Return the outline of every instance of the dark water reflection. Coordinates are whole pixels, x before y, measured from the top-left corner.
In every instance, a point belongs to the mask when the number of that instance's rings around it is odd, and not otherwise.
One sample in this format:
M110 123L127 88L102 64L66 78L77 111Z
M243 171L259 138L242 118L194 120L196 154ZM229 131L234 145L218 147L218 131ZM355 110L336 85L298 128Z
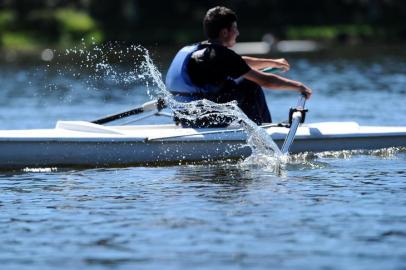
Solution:
M299 156L278 175L265 169L227 162L197 165L149 168L139 167L79 170L69 169L10 171L0 171L0 262L3 269L160 269L237 269L404 269L406 264L406 153L403 148L382 151L325 153L321 155L307 154ZM406 125L405 89L406 69L404 58L372 55L368 58L347 58L341 59L292 57L290 77L305 81L314 88L315 94L309 105L308 122L342 120L381 125ZM115 89L108 80L88 89L87 84L66 74L46 75L40 67L17 67L3 66L0 75L0 124L3 129L18 128L52 127L57 119L91 119L147 101L145 90L138 82L118 85ZM286 120L287 108L296 103L296 96L279 92L268 92L267 97L276 120ZM43 87L52 83L56 88Z

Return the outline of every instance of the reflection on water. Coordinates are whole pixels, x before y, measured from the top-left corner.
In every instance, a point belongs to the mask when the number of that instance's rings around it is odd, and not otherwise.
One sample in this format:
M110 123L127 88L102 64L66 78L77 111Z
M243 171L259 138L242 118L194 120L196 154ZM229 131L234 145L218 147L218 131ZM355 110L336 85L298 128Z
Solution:
M23 171L0 171L0 261L3 269L74 269L83 268L106 269L183 269L196 268L233 269L237 268L270 269L401 269L405 266L406 242L406 196L405 148L391 148L386 150L329 152L319 154L307 153L293 156L279 175L263 167L245 166L238 162L212 162L205 164L162 167L136 167L109 169L27 169ZM404 100L406 65L402 58L375 55L364 59L354 58L347 59L287 57L293 68L288 76L305 82L314 88L315 93L308 105L310 110L306 120L310 122L339 120L381 125L406 125ZM122 87L111 85L112 81L100 81L96 89L88 89L82 73L80 78L61 76L56 72L45 76L44 66L32 67L2 66L0 74L0 125L2 129L44 127L52 127L57 120L92 119L142 103L148 99L145 89L135 82ZM277 121L286 119L288 108L296 102L297 97L292 94L272 91L266 94L274 117ZM52 89L45 87L49 82L58 86Z
M45 269L54 267L71 268L98 266L103 269L116 268L158 268L163 266L175 269L195 266L221 268L232 268L242 265L247 268L279 267L289 269L307 265L317 268L329 267L340 269L362 264L365 269L381 269L389 265L396 268L401 266L406 232L404 226L406 218L402 209L406 202L402 193L405 188L404 170L392 168L401 166L405 161L403 152L391 160L381 158L377 161L364 154L348 159L336 159L329 157L329 166L311 168L305 165L289 167L285 176L281 177L267 171L253 170L230 164L197 165L156 168L97 169L80 171L72 170L45 173L41 172L3 174L0 179L1 198L0 230L2 243L0 259L4 265L22 269L26 268ZM394 247L389 252L387 245ZM370 167L379 164L380 168Z

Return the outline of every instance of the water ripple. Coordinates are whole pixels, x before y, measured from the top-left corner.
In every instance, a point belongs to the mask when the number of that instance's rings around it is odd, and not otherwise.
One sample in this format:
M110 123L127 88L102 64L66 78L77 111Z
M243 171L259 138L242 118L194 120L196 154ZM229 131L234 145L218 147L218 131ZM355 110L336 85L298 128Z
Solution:
M403 269L405 264L406 244L406 189L406 148L391 148L371 151L343 151L294 155L278 174L261 166L242 166L240 162L228 161L161 167L100 168L87 170L52 168L27 168L22 171L0 171L0 261L3 269L160 269L234 269L239 268L250 269ZM405 62L386 56L367 59L308 59L292 57L290 77L302 80L314 88L315 94L309 104L310 112L306 121L356 121L362 124L381 125L405 125L404 89L406 69ZM129 107L146 100L145 88L139 88L136 83L118 86L113 92L112 80L101 81L96 91L87 88L83 79L51 73L46 76L41 68L3 66L0 75L2 90L0 94L0 121L2 128L52 127L57 119L90 119ZM267 96L275 120L286 120L288 109L297 99L288 93L268 91ZM55 83L56 88L44 88L44 82Z

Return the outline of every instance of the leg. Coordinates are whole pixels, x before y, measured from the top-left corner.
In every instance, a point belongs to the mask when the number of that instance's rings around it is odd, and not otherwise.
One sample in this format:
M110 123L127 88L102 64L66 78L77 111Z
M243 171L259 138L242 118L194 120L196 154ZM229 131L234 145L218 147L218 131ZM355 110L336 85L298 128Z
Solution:
M227 102L232 100L236 100L241 110L254 122L259 125L263 123L271 123L272 121L271 115L267 106L265 96L261 87L257 84L249 80L245 79L235 85L231 91L229 91L225 94L221 95L220 102Z

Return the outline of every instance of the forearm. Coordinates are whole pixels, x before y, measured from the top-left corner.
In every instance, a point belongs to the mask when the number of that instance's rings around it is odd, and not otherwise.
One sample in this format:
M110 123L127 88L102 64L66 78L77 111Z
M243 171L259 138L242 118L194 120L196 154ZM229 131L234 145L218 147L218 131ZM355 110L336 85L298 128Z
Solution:
M292 80L273 74L269 74L266 80L264 80L263 85L266 88L278 89L283 90L289 90L300 91L300 90L303 86L303 84L297 81Z
M259 70L265 68L270 67L274 67L275 65L275 61L272 59L255 58L255 57L242 56L243 60L253 69Z
M308 87L302 83L297 81L292 80L276 75L269 74L269 77L272 77L272 79L268 79L267 83L263 86L266 87L287 91L294 91L298 92L302 94L308 99L310 98L312 94L312 90Z
M257 58L248 56L243 56L242 59L253 69L259 70L260 69L266 68L271 66L271 62L273 61L269 61L270 59Z
M291 68L290 67L289 63L284 59L283 58L279 59L275 59L257 58L245 56L242 56L243 60L252 68L250 69L259 70L266 68L277 68L282 70L283 71L287 71Z
M295 91L306 94L307 97L310 97L312 93L312 90L300 82L292 80L273 74L268 74L254 70L252 70L243 76L245 78L255 82L261 86L267 88L277 89L282 90Z

